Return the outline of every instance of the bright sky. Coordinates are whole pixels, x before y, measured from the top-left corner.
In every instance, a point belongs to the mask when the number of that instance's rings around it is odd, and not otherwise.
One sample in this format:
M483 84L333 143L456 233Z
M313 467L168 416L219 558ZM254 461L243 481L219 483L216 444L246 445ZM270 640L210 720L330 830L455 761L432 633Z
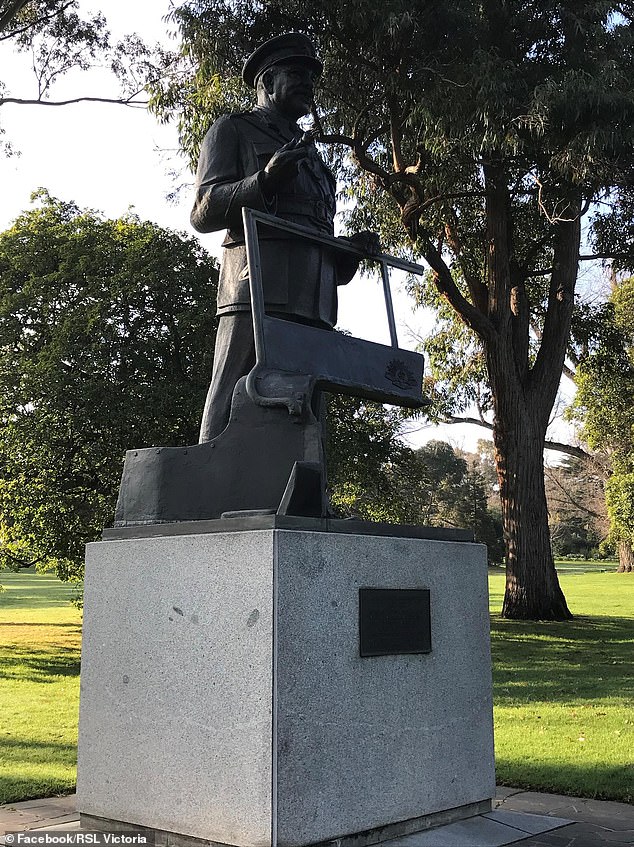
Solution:
M192 192L182 191L176 204L165 200L175 183L168 171L181 165L176 155L178 145L175 127L162 127L144 110L106 104L80 104L63 107L5 105L1 108L0 124L20 156L0 159L0 228L6 228L29 204L30 193L42 185L60 199L74 201L81 207L95 208L110 217L122 216L130 207L142 218L194 235L188 223ZM389 343L381 285L363 278L340 290L340 325L361 336ZM163 20L169 8L170 0L108 0L105 11L114 38L136 31L147 42L166 41L167 26ZM13 96L28 98L37 94L28 54L14 55L6 43L0 43L0 64L3 78ZM86 95L117 96L117 83L102 72L75 73L61 80L51 94L56 99ZM477 439L488 434L477 426L424 427L410 437L415 445L433 438L446 440L463 449L474 450ZM429 330L429 321L411 311L411 302L395 283L394 302L401 346L412 347L408 326L422 333ZM217 256L222 233L203 236L201 242ZM82 12L101 8L91 0L81 0ZM194 180L190 174L183 173L178 182Z

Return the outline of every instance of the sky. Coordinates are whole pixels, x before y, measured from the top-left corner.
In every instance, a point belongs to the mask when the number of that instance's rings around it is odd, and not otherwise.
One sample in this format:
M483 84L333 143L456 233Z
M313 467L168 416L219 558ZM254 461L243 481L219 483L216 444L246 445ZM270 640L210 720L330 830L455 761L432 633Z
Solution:
M64 107L30 106L7 104L2 107L0 121L8 139L21 155L0 159L0 227L5 228L28 206L31 193L42 185L54 196L117 218L131 208L142 218L196 236L188 224L192 193L186 188L180 192L176 203L165 199L176 183L169 171L176 167L181 172L176 182L194 183L177 154L178 142L175 126L160 126L154 117L142 109L110 104L76 104ZM388 333L380 284L363 279L342 292L341 315L343 323L356 334L367 335L378 341L388 340ZM167 25L162 21L169 8L169 0L147 0L135 3L108 0L107 19L115 39L128 32L137 31L147 43L166 40ZM56 99L86 95L116 96L118 83L104 72L72 73L62 80L52 92ZM0 42L0 66L13 96L35 97L35 80L26 54L15 56ZM204 246L219 257L223 232L200 237ZM410 302L399 300L408 323L412 322ZM82 11L95 11L90 2L81 2ZM404 343L408 333L404 329L400 338Z
M171 169L181 169L178 182L193 182L193 176L185 171L177 154L178 142L175 126L161 126L147 111L110 104L79 104L62 107L30 106L7 104L1 107L0 124L19 155L0 159L0 228L5 229L29 204L30 195L37 187L45 187L54 196L117 218L131 209L142 218L195 236L189 225L191 190L181 191L176 202L166 200L175 185ZM340 289L339 325L359 336L389 344L389 338L382 291L378 279L357 278L349 285ZM164 18L170 7L170 0L108 0L104 11L114 39L135 31L148 43L167 42ZM15 55L6 43L0 43L0 74L13 96L28 98L37 94L28 54ZM117 96L118 84L103 71L76 72L58 82L51 95L59 99L86 95ZM392 289L400 344L413 349L415 336L430 333L433 325L429 315L412 311L412 304L396 278ZM433 438L449 441L456 447L474 451L478 439L488 437L486 430L465 425L433 427L423 422L412 427L408 440L415 447ZM200 237L204 246L219 257L222 232ZM81 0L82 12L100 10L99 6L89 0ZM553 436L565 441L566 431L560 426Z

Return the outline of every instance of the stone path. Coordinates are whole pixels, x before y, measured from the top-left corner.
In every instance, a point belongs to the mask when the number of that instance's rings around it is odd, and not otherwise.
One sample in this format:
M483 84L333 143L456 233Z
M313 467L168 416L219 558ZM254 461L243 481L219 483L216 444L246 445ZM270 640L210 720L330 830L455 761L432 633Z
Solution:
M20 831L38 828L56 828L62 825L75 824L78 820L78 814L76 810L76 796L72 794L67 796L39 799L4 805L0 805L0 836L7 831Z
M496 799L494 807L498 809L564 818L573 822L569 825L546 834L529 838L521 842L522 847L592 847L605 847L605 845L634 845L634 807L627 804L524 791L511 788L498 787Z
M451 831L446 826L438 830L438 837L429 842L430 832L391 841L390 847L417 847L420 839L420 847L490 847L507 842L495 841L492 824L519 829L514 841L525 847L604 847L610 845L634 845L634 807L619 803L523 791L518 789L499 787L491 816L488 823L478 831L466 832L464 828ZM74 795L0 805L0 844L4 844L3 834L7 831L42 829L69 830L79 828ZM563 819L571 822L547 833L527 836L526 828L530 827L531 818L519 819L517 813Z

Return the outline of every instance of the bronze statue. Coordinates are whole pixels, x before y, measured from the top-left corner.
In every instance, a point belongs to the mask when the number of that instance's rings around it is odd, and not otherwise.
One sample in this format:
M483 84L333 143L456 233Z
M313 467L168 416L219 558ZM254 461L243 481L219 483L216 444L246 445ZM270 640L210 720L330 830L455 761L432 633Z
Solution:
M330 520L320 398L323 389L414 408L422 407L423 356L398 347L390 294L388 266L419 274L424 268L381 253L377 235L365 232L348 239L333 239L336 181L317 152L313 132L302 132L295 121L311 109L315 80L323 68L308 37L293 32L268 41L250 56L243 69L244 80L257 91L257 104L252 111L220 117L204 138L199 162L192 225L202 233L227 228L218 291L219 322L212 379L202 420L199 444L182 447L161 447L127 451L115 517L116 527L186 521L259 519L264 515ZM337 286L350 282L363 255L381 267L391 341L389 347L331 331L337 319ZM249 279L248 250L254 279Z
M321 158L314 144L314 133L302 131L295 121L311 110L315 81L323 69L311 42L305 35L290 33L269 40L251 55L243 67L243 79L257 91L257 104L253 111L223 116L212 125L203 142L197 171L195 203L191 215L192 227L203 233L227 228L218 291L219 326L216 340L213 375L202 419L200 442L206 442L218 435L228 423L233 391L238 380L252 369L255 359L247 262L241 213L243 206L268 213L327 235L333 235L336 180ZM335 326L337 315L337 286L351 281L358 264L352 255L336 255L320 246L274 231L261 235L260 246L265 306L268 314L330 330ZM350 240L362 249L379 252L378 235L363 232Z

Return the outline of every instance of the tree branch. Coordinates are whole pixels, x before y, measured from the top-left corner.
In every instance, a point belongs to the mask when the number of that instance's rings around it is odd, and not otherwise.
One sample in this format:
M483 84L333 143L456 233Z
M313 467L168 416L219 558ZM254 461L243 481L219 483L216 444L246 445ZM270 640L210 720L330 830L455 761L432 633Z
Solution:
M545 439L543 448L567 454L580 459L591 459L592 455L584 450L580 447L556 441ZM466 424L475 425L490 431L494 431L494 425L488 421L468 416L461 417L455 416L449 416L442 422L449 424Z
M579 206L578 201L573 207L568 220L558 223L556 227L553 262L553 272L551 276L547 309L544 322L540 347L531 374L531 382L539 394L542 408L550 410L554 402L559 383L568 345L574 301L574 293L578 267L579 246L581 237L581 226L579 214L575 214Z
M538 269L531 271L527 271L523 273L527 279L535 277L548 276L552 273L552 266L551 268Z
M474 305L484 314L486 314L488 303L488 292L487 287L479 276L473 272L472 257L465 256L462 241L459 234L454 211L452 209L451 221L447 220L445 224L445 233L450 247L458 259L465 280ZM427 205L431 201L426 201L423 207Z
M443 423L454 424L460 424L464 423L472 425L476 425L491 431L494 429L494 425L486 420L467 416L462 417L454 416L449 416Z
M9 5L8 9L0 17L0 31L2 31L16 16L26 4L29 0L13 0Z
M397 105L393 100L390 104L390 137L392 149L392 156L394 172L399 173L404 171L404 165L402 149L402 126L400 117L397 113Z
M487 269L489 298L488 313L495 327L505 335L512 319L511 303L510 254L510 202L507 176L498 164L488 164L483 167L486 191L486 207Z
M590 254L580 255L579 258L580 261L589 261L601 259L632 259L632 253L617 253L611 252L609 253L604 253Z
M530 309L526 287L526 280L516 262L511 259L510 266L510 299L512 316L511 323L512 341L516 366L523 382L526 378L529 366L530 330Z
M563 453L581 459L591 459L592 455L580 447L546 439L544 442L544 448Z
M454 281L450 270L439 251L434 247L430 239L425 235L419 235L418 240L422 254L434 273L434 281L437 289L449 302L468 326L482 338L486 340L492 339L495 331L493 325L486 315L468 301L462 294Z
M80 97L61 101L53 101L39 98L35 99L13 98L14 97L0 98L0 106L7 104L29 105L52 106L63 106L85 102L94 102L124 105L130 107L144 108L148 106L149 101L137 101L133 99L139 92L136 93L127 98Z
M26 562L18 557L10 553L3 547L0 554L4 556L8 559L18 565L19 568L26 568L35 565L44 560L45 557L42 555L33 560Z
M563 494L565 499L576 508L584 512L593 517L600 519L605 517L579 502L571 496L569 489L560 482L558 476L545 468L545 473L549 480L560 489Z
M573 382L575 382L576 376L575 371L571 368L565 363L564 364L562 370L562 374L564 375Z
M51 20L71 6L76 0L69 0L64 5L49 14L26 25L18 28L4 35L0 36L0 41L7 40L25 32ZM2 30L2 26L0 23L0 30Z
M367 154L367 150L361 142L349 136L341 134L320 134L316 139L325 144L342 144L351 148L353 158L362 169L379 177L383 182L387 182L390 176L388 172L375 163Z

